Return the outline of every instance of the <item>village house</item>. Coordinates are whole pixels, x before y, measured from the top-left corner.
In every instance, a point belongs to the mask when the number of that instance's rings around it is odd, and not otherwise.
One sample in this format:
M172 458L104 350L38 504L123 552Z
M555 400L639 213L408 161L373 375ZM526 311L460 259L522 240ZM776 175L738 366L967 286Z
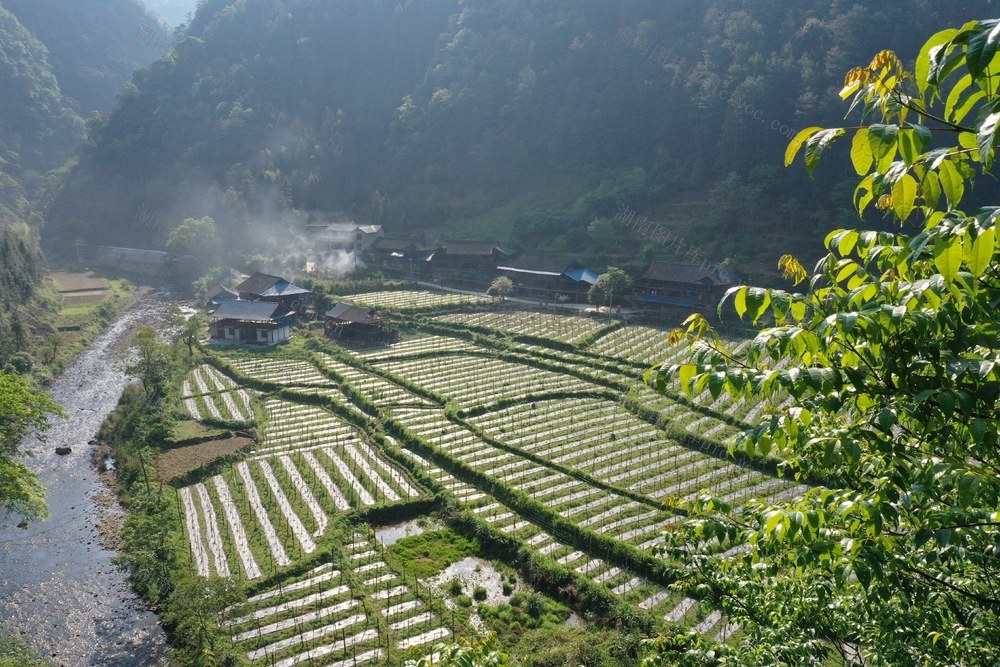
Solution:
M210 334L213 341L247 344L272 345L288 339L291 335L291 329L296 313L280 302L229 300L223 300L210 315Z
M497 266L508 262L514 255L513 251L491 242L460 240L447 241L434 251L430 259L431 275L436 282L449 282L467 287L486 287L498 275Z
M234 288L240 300L247 301L261 301L280 304L293 311L301 313L311 304L312 294L310 290L298 286L282 278L258 272L252 275Z
M235 300L239 298L239 294L234 290L223 285L219 285L215 289L210 291L210 296L208 297L207 310L210 312L214 311L224 301L231 300Z
M437 247L419 240L388 238L384 238L378 240L370 249L367 255L370 266L392 274L416 280L431 280L431 262Z
M384 343L393 341L398 335L392 328L389 320L372 309L361 307L346 303L336 303L325 315L325 330L328 336L344 342L368 344Z
M498 266L498 270L512 281L514 289L514 295L543 301L585 303L590 289L597 279L597 274L586 268L575 258L566 256L527 254Z
M654 262L642 277L633 283L633 294L636 304L648 309L667 310L675 309L689 313L693 311L711 315L715 313L719 302L728 288L735 284L736 276L726 268L717 265L691 264L668 262Z

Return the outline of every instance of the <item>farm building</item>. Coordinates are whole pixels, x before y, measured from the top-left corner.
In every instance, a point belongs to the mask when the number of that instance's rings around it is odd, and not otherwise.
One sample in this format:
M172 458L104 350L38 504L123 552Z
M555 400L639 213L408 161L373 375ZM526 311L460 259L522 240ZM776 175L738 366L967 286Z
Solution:
M224 301L231 300L235 300L239 298L238 293L232 289L221 285L210 291L210 295L206 307L209 312L213 311Z
M586 302L589 290L597 279L597 274L584 267L576 258L564 256L527 254L497 267L499 271L512 280L514 287L514 295L546 301Z
M668 262L654 262L643 276L634 282L633 291L635 301L644 307L655 309L682 309L688 312L695 311L712 314L727 289L735 284L736 276L730 271L717 265L691 264Z
M431 261L437 248L420 240L387 238L381 238L370 249L368 255L371 265L389 273L405 276L412 279L429 279L431 275Z
M361 343L383 343L393 341L397 336L396 332L391 329L389 320L372 309L345 303L337 303L325 314L325 329L328 336L345 341Z
M280 303L260 301L223 300L211 315L210 332L213 341L270 345L286 340L290 337L292 324L296 313Z
M475 283L486 286L497 276L497 266L508 262L514 255L513 251L493 243L477 241L446 241L443 245L435 250L430 258L431 272L434 279L441 282L454 281L465 283Z
M304 312L305 308L311 304L311 292L288 281L283 278L258 272L253 274L247 279L235 287L240 300L247 301L261 301L280 304L293 311Z

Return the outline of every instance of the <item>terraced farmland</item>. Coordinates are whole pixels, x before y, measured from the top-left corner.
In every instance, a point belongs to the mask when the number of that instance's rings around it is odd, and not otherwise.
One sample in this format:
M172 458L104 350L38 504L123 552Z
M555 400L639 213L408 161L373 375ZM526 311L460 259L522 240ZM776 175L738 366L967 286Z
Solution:
M436 318L441 321L479 327L505 333L532 336L568 343L575 343L595 333L606 326L607 322L585 317L533 312L465 313L447 315Z
M318 352L307 359L229 349L216 353L235 380L208 365L195 368L183 386L184 401L212 396L252 396L240 383L284 388L253 400L263 418L257 448L246 458L178 491L191 566L198 575L237 578L250 586L250 601L226 612L225 626L252 664L391 664L412 647L424 647L455 632L441 615L441 601L403 570L396 571L380 556L364 523L354 523L351 541L344 545L343 520L355 512L425 506L438 491L486 529L513 539L529 552L663 623L677 623L722 640L738 631L716 611L672 589L648 552L662 542L664 528L682 519L664 506L666 499L691 498L706 489L738 506L753 498L780 498L801 492L800 485L729 459L722 441L737 428L711 415L738 411L721 400L709 402L705 411L642 386L626 400L640 367L661 354L682 354L659 347L666 335L649 328L619 327L584 349L567 353L564 344L593 338L606 324L585 318L516 313L448 317L449 320L552 339L512 345L501 351L447 335L417 336L386 347L358 352ZM634 406L635 399L668 420L657 422ZM258 591L260 579L281 581L278 587ZM739 407L748 419L764 407Z
M210 417L221 421L244 422L254 421L254 412L250 394L247 390L237 387L233 381L211 366L203 365L193 369L182 385L181 394L183 408L195 421Z
M456 305L488 303L490 299L475 295L455 293L435 292L408 290L388 291L357 294L343 297L343 300L363 306L375 308L388 308L404 311L418 311L424 308Z

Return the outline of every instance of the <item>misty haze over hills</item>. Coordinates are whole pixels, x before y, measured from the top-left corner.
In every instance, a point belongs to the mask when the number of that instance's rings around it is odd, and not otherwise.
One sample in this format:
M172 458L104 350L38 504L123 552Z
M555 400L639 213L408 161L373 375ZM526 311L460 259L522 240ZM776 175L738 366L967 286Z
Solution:
M175 27L187 21L189 17L194 13L199 0L142 0L143 4L152 12L167 22L170 26Z
M168 233L185 218L211 215L230 238L274 242L291 232L279 221L286 210L345 210L363 221L385 224L392 234L482 238L557 251L641 258L656 250L644 239L615 235L608 222L621 205L651 216L687 235L709 234L706 251L714 259L772 266L780 249L810 247L827 230L852 217L836 184L851 174L831 162L819 175L819 187L803 174L781 169L783 150L795 129L840 118L836 95L846 71L885 46L913 55L922 34L967 19L971 9L920 1L916 6L761 2L599 1L507 2L436 0L410 3L296 0L242 2L204 1L172 56L138 73L109 119L92 127L91 136L48 209L45 237L54 251L62 238L161 247ZM232 243L236 255L254 250Z

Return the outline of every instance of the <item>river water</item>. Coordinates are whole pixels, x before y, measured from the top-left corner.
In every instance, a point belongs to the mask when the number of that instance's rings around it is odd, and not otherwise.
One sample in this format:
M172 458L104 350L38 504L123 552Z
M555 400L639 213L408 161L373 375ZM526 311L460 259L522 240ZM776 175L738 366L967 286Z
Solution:
M166 639L157 617L130 591L125 574L111 561L116 553L102 547L98 533L100 514L96 498L103 488L90 460L92 447L88 445L106 416L114 407L127 380L113 368L121 355L131 328L161 318L167 302L153 295L132 306L73 363L53 384L48 393L65 409L68 419L55 418L44 443L30 437L24 447L34 455L27 461L46 488L50 517L22 529L16 527L19 518L0 515L0 621L8 632L18 634L28 644L59 666L143 667L160 664L166 652ZM70 446L73 453L60 457L53 452L57 446Z

